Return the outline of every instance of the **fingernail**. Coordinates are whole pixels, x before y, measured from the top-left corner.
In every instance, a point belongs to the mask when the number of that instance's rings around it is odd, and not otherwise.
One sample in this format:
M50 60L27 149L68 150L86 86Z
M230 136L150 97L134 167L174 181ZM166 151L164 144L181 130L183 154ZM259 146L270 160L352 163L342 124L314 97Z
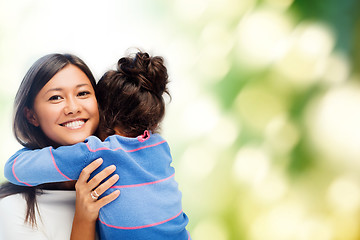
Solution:
M101 158L97 158L99 159L94 160L99 163L103 161L103 159Z

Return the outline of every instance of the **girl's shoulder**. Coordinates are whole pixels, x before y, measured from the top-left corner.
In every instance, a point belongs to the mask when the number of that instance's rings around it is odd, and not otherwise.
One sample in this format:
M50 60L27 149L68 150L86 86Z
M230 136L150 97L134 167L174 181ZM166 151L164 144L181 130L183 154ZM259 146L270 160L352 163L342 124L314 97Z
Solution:
M148 131L145 131L144 134L136 137L128 137L117 135L113 135L109 136L102 142L98 137L94 136L90 136L85 140L85 144L90 151L95 151L100 149L104 150L106 149L110 150L119 149L123 149L125 150L132 147L140 147L152 145L156 145L160 143L164 143L166 142L159 133L152 133Z

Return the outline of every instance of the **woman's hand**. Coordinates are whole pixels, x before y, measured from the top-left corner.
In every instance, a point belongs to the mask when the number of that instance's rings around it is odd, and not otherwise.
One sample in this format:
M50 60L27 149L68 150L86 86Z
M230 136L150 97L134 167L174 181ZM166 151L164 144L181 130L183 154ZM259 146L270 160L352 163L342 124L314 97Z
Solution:
M109 166L96 175L89 181L90 174L102 164L103 160L100 158L91 163L83 169L75 186L76 192L76 203L75 214L72 227L71 240L82 239L86 239L88 240L95 239L95 224L98 217L100 208L116 199L119 195L121 191L117 190L106 196L98 200L96 194L100 196L108 189L118 181L119 177L116 173L102 184L99 184L115 171L116 167L113 165Z

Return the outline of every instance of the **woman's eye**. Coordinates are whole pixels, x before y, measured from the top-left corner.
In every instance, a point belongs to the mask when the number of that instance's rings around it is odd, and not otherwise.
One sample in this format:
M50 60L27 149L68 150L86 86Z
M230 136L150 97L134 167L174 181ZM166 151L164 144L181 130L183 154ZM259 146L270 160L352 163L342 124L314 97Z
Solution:
M57 95L53 95L55 96L51 96L49 99L50 101L54 101L62 99L61 98L61 96Z
M90 94L90 92L88 91L81 91L83 92L79 92L78 95L79 96L85 96Z

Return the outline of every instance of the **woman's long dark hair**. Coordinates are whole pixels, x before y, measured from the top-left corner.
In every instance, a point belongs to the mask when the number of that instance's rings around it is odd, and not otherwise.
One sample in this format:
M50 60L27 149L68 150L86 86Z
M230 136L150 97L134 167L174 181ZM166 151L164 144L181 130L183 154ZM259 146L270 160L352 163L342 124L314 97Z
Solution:
M69 64L74 65L84 72L89 79L95 90L96 82L89 68L81 59L74 55L68 54L49 54L37 60L30 68L23 79L21 83L15 98L14 109L13 130L15 137L19 143L28 148L33 149L43 148L52 145L52 141L44 134L40 127L36 127L29 123L24 113L24 108L32 109L35 98L39 92L50 79L57 73ZM41 191L40 187L30 187L18 186L7 182L0 185L0 199L18 193L22 193L27 203L27 210L25 218L25 222L29 222L32 226L36 226L36 219L35 215L37 207L36 200L36 194Z

